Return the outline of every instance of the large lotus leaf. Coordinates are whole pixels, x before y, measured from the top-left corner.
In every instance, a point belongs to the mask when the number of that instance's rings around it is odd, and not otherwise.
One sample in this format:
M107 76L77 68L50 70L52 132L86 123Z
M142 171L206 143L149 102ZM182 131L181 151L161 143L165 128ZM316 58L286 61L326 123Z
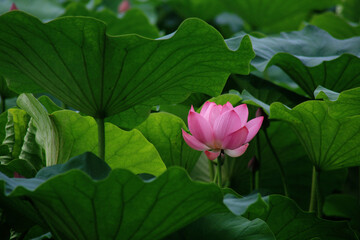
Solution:
M262 38L250 37L257 57L251 62L254 67L263 72L270 66L277 65L287 74L311 97L315 89L320 85L334 91L338 92L360 86L360 50L359 46L360 42L360 37L356 37L349 39L341 40L333 38L329 33L314 26L309 25L302 30L288 33L283 33L279 36ZM227 40L227 44L232 48L237 47L242 36Z
M31 2L27 0L1 0L0 3L0 14L2 14L10 10L12 4L15 3L18 9L25 11L37 17L42 20L50 20L55 18L59 16L64 12L64 8L62 6L61 1L55 0L32 0Z
M240 216L236 216L231 213L221 213L217 214L213 214L203 217L187 226L176 233L165 239L172 240L189 240L196 239L219 240L217 239L228 240L275 240L274 234L272 232L264 221L259 219L255 219L251 221L245 218Z
M38 129L36 135L38 142L45 150L47 158L47 166L68 161L72 157L76 156L85 152L90 151L96 154L98 153L97 126L95 120L91 117L82 116L74 111L64 110L53 112L50 116L38 101L30 94L21 94L18 100L19 106L24 109L34 118L34 122ZM105 123L106 145L106 153L105 161L113 168L125 168L136 173L149 173L154 175L158 175L166 169L164 164L154 146L146 140L146 139L138 130L126 131L122 130L111 123Z
M189 171L191 171L199 157L201 152L192 149L187 145L183 139L181 129L187 129L185 124L182 119L174 115L167 113L152 113L146 121L136 128L155 146L159 153L162 159L167 167L174 166L180 166L184 168Z
M271 104L270 115L271 119L278 119L290 123L290 124L300 140L308 155L315 167L319 170L331 170L360 165L360 151L359 147L360 141L360 116L336 119L332 118L328 112L328 105L322 101L308 101L299 105L292 109L286 107L280 103Z
M310 11L324 9L333 6L340 1L332 0L321 0L317 1L305 0L300 1L292 0L223 0L228 10L237 13L249 26L250 30L255 31L259 31L267 33L277 33L282 31L297 30L303 20L305 20Z
M316 217L314 213L307 213L300 209L293 200L279 195L271 195L261 199L259 196L259 199L248 206L246 212L241 216L243 216L251 220L259 218L265 221L273 232L277 240L286 240L291 239L295 240L312 239L325 239L329 240L358 239L354 233L346 222L337 222L320 219ZM237 205L236 200L233 200L231 209L236 211ZM242 209L245 205L241 203L243 199L238 199L238 208Z
M325 99L329 106L329 114L335 118L340 118L353 116L360 115L360 88L356 88L348 90L339 93L334 93L329 91L325 89L321 89L317 95L316 93L316 97Z
M107 24L106 32L111 35L117 35L135 33L145 37L154 38L159 37L159 32L155 26L150 24L149 21L144 13L138 9L131 9L126 12L123 17L119 19L112 11L105 9L101 11L90 11L86 8L84 4L78 3L72 3L67 6L64 16L86 16L93 17L99 19L103 21Z
M125 131L110 123L105 123L105 149L106 153L105 160L112 168L124 168L136 173L149 173L154 175L158 175L163 172L166 168L156 149L138 130L134 129L130 131ZM58 163L62 163L75 156L87 151L97 154L98 152L97 128L96 121L91 117L84 117L79 114L69 110L56 111L51 115L58 132L60 145Z
M126 170L120 169L114 169L106 179L96 182L83 172L78 170L72 170L46 180L34 179L12 179L0 174L3 183L1 187L4 195L0 198L12 200L30 199L41 217L50 228L55 239L139 239L143 240L150 239L160 239L206 214L226 210L222 202L223 198L220 190L213 184L208 184L192 182L184 170L179 168L171 168L152 182L144 182L137 176Z
M311 186L312 168L312 164L296 135L292 131L288 124L280 121L271 121L267 132L272 145L285 172L285 178L288 187L289 197L293 198L303 209L308 208ZM248 162L255 154L260 162L259 184L260 192L284 194L284 191L279 169L274 155L265 137L264 133L261 129L259 133L260 145L259 153L255 142L251 143L247 151L242 157L233 159L234 158L228 158L229 168L229 174L231 181L231 187L241 194L244 195L251 193L250 184L250 179L251 173L248 167ZM347 178L347 172L344 168L340 170L324 172L320 174L320 187L321 191L324 196L341 189Z
M0 17L0 70L9 80L11 87L21 92L33 91L41 87L65 103L86 114L99 118L107 117L126 110L141 103L154 104L177 102L184 101L190 92L203 92L211 95L215 95L220 93L230 72L246 74L249 72L249 62L253 56L251 45L249 38L245 36L239 49L235 51L229 50L218 32L201 20L193 19L186 20L179 28L175 34L158 40L152 40L135 35L125 35L114 37L106 35L106 24L95 19L80 17L65 17L43 24L37 19L21 12L10 12Z
M311 24L316 26L325 30L329 33L334 37L340 39L344 39L353 37L358 36L360 36L360 26L354 26L352 25L343 18L331 12L326 12L322 14L314 16L311 20L310 22Z

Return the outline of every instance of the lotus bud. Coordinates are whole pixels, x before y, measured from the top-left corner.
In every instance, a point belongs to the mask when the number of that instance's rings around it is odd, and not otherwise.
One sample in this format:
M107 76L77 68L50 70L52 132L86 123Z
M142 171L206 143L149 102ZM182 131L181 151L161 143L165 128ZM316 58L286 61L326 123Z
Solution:
M120 4L118 8L118 12L121 13L123 13L130 9L130 2L127 0L123 0Z
M17 10L18 10L17 5L16 7L15 3L12 3L11 8L10 6L10 11Z
M262 117L264 118L263 121L261 128L264 129L268 128L269 126L269 121L268 116L264 111L262 108L258 108L256 112L256 117L264 116Z
M255 155L253 158L252 157L248 163L248 168L251 172L255 172L259 170L260 166L260 164L256 157Z

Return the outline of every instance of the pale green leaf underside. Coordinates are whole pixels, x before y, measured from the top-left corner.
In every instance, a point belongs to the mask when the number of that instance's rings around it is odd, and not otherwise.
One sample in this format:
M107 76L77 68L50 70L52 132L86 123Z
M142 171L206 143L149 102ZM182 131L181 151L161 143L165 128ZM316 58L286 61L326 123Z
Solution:
M47 163L47 166L66 162L72 157L76 156L85 152L90 151L97 154L98 150L98 133L96 121L92 117L86 116L85 117L73 111L65 110L56 111L49 115L39 101L30 94L21 94L17 101L18 105L26 111L32 117L37 129L36 135L37 141L45 150ZM111 123L105 123L105 130L106 154L105 161L113 168L124 168L136 173L149 173L154 175L158 175L165 171L166 168L155 147L150 143L146 139L138 130L126 131L122 130Z
M20 183L19 181L10 179L0 173L0 177L8 187L4 197L8 199L18 200L19 197L29 197L51 229L56 239L99 240L117 239L148 240L159 239L206 214L217 211L227 211L222 202L222 193L214 184L193 183L183 169L174 168L167 171L154 181L147 183L143 182L139 177L125 170L119 169L114 169L104 181L94 181L82 172L78 170L73 170L54 177L44 182L36 179ZM17 184L24 185L26 188L15 188ZM5 185L0 185L3 193Z
M360 151L359 147L360 141L360 116L336 119L332 118L328 113L328 106L326 102L320 101L307 101L297 106L291 110L280 103L275 103L270 106L270 117L288 122L296 133L312 162L320 170L332 170L360 165Z
M314 26L309 25L302 30L288 33L283 33L279 36L260 38L251 37L252 42L256 56L251 64L260 71L265 71L270 66L277 65L287 74L311 97L315 89L320 85L334 91L338 92L360 86L360 48L358 47L360 43L360 37L343 40L335 39L328 33ZM237 46L241 37L230 39L226 41L229 46Z
M238 50L234 51L229 50L220 34L213 28L202 21L197 19L189 19L184 22L173 36L159 40L151 40L135 35L125 35L114 37L106 35L106 24L95 19L83 17L64 17L44 24L37 19L24 13L16 11L0 16L0 71L9 79L10 87L20 92L26 92L44 89L65 103L86 114L101 118L116 114L144 102L153 104L181 102L192 92L201 92L211 95L216 95L220 93L230 73L248 74L249 70L249 63L254 55L249 38L245 36Z
M105 123L105 160L111 168L124 168L129 170L136 174L141 173L149 173L154 175L158 175L165 171L166 168L155 147L150 143L146 139L138 130L134 129L130 131L125 131L110 123ZM51 115L58 132L60 145L58 163L62 163L73 157L88 151L98 154L98 140L97 135L98 133L96 121L91 117L84 117L79 114L69 110L56 111Z
M53 122L50 118L46 110L32 94L21 94L17 100L17 105L28 113L32 118L33 123L37 129L36 136L36 141L45 151L46 162L46 166L54 165L54 164L58 163L58 152L60 147L59 142L59 136L55 126Z

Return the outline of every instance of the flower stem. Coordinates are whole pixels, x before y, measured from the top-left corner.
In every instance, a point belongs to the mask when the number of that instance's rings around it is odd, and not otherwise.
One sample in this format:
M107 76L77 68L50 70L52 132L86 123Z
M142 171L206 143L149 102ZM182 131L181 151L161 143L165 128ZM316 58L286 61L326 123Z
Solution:
M283 186L285 196L289 197L288 190L288 189L285 177L285 172L278 156L271 142L266 129L262 130L264 131L265 137L267 141L271 151L274 156L278 167L280 171L280 174Z
M257 134L256 137L257 153L257 159L259 163L259 168L255 171L254 182L255 189L253 190L258 190L259 188L260 174L259 170L260 170L261 159L261 155L260 140L259 134Z
M221 158L219 155L218 159L217 168L218 175L217 173L218 179L218 185L221 189L222 185L222 179L221 164Z
M97 118L96 120L98 127L98 149L99 157L103 160L105 160L105 133L104 118Z
M5 101L5 97L4 99L3 95L0 95L1 107L1 113L5 112L6 108Z
M312 180L311 191L310 199L309 212L315 212L316 205L318 196L317 192L318 188L318 171L317 171L315 166L313 166Z
M210 182L214 181L215 174L213 166L213 162L210 160L208 160L209 166L209 170Z

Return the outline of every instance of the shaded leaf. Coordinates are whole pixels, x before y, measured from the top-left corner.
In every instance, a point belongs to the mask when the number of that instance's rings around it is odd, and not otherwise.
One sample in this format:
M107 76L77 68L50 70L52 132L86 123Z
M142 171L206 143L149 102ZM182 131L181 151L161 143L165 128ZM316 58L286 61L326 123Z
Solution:
M176 233L165 239L173 240L200 239L216 240L220 239L227 240L276 240L272 232L265 222L259 219L257 219L250 221L245 218L240 216L236 216L230 213L221 213L219 214L213 214L203 217L187 226Z
M168 0L167 3L168 4L174 8L179 15L185 19L186 18L193 17L197 17L202 19L206 21L212 20L214 17L225 10L225 8L222 2L217 0L190 0L186 1L172 0ZM203 10L206 9L206 11Z
M312 239L316 238L334 240L353 239L357 239L356 235L351 229L346 222L335 222L317 218L314 213L308 213L301 210L293 200L279 195L272 195L262 198L259 196L258 200L252 204L248 206L246 213L242 215L251 220L259 218L265 221L273 232L277 240L286 240L291 239L295 240ZM240 205L243 199L238 199Z
M311 11L325 9L334 5L340 1L333 0L323 0L317 1L305 0L301 1L291 0L224 0L228 10L237 13L248 25L249 31L259 31L267 33L276 33L284 31L296 30L300 27L301 22L305 20L307 16Z
M253 66L263 73L270 66L274 65L278 66L296 82L309 96L313 96L314 90L320 85L331 90L338 92L360 86L360 52L358 46L360 43L360 37L343 40L339 40L332 37L329 33L314 26L309 25L300 31L283 33L279 36L260 38L250 37L257 57L252 62ZM227 44L232 48L237 46L242 37L238 37L227 40Z
M325 30L329 33L334 37L340 39L344 39L353 37L358 36L360 35L360 27L358 26L354 26L352 25L344 19L339 16L338 16L331 12L325 12L324 14L314 16L309 23Z
M21 197L28 197L32 202L51 229L53 236L57 239L118 239L121 235L121 239L159 239L208 213L226 210L222 202L222 194L219 188L212 184L195 183L191 181L184 170L177 168L172 168L155 180L150 182L144 182L137 176L125 170L119 169L113 170L107 178L101 181L95 181L79 170L73 170L54 177L46 181L37 179L20 180L16 179L10 179L1 174L4 184L0 184L2 189L6 186L5 193L1 198L17 200ZM108 206L112 206L110 210Z
M324 202L323 209L324 214L329 217L333 217L342 218L350 220L350 225L355 229L360 230L360 217L358 213L360 212L360 206L357 198L353 196L349 195L341 194L334 194L326 197Z
M307 101L297 106L291 110L280 103L275 103L271 105L270 117L273 119L278 119L289 123L298 137L315 167L320 170L331 170L360 165L360 152L358 147L360 143L360 135L358 134L360 130L360 116L356 116L347 118L335 119L328 114L328 107L326 103L321 101Z
M261 106L269 114L269 105L274 102L281 102L290 107L294 106L306 100L304 97L286 89L278 86L255 75L251 74L247 76L241 75L233 75L231 79L227 82L226 89L234 89L240 92L244 103L248 103L257 106Z
M105 35L106 27L104 23L91 18L75 17L60 18L46 24L42 23L37 19L21 12L10 12L0 16L0 71L9 79L10 87L21 92L33 92L42 88L50 93L65 103L86 114L98 118L104 118L126 110L144 102L148 104L174 103L184 101L190 92L201 92L211 95L216 95L220 93L230 72L245 74L249 73L249 62L254 57L249 37L244 37L241 45L238 50L234 51L229 50L218 32L201 20L189 19L182 24L176 33L158 40L151 40L135 35L126 35L115 37Z
M111 168L103 161L99 161L99 158L94 154L90 152L87 152L83 154L72 158L64 164L58 164L48 167L42 169L36 174L36 178L46 180L50 178L59 174L64 173L73 169L77 169L81 170L89 175L92 179L96 180L100 180L104 179L110 174Z

